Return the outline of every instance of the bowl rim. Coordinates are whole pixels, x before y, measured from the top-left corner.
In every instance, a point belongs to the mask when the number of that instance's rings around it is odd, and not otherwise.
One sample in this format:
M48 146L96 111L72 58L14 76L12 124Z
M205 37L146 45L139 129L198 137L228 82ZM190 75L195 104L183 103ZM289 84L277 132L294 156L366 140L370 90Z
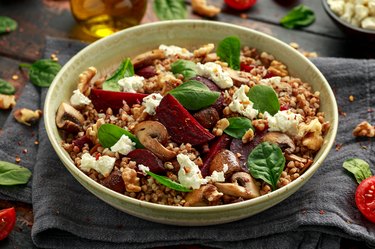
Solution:
M75 173L74 177L78 177L84 181L97 191L99 191L114 198L131 204L156 210L169 211L177 211L183 213L204 213L216 211L224 211L228 209L238 209L267 202L267 200L274 198L290 189L295 189L291 194L299 190L294 188L297 187L312 176L321 165L330 151L334 142L337 133L338 125L338 118L337 103L331 87L323 75L319 70L311 61L284 42L264 33L242 26L221 22L205 20L173 20L169 21L161 21L144 24L123 30L96 41L90 44L81 50L68 61L62 68L56 76L51 85L47 93L44 106L44 113L50 113L50 105L45 104L53 98L52 92L61 77L65 72L66 68L75 63L78 58L88 50L94 49L101 43L110 43L111 40L115 40L127 33L141 29L157 27L163 25L205 25L214 26L231 29L237 29L246 32L251 32L258 36L262 36L273 41L291 53L295 53L306 63L315 70L317 74L322 81L332 100L333 109L330 131L332 135L330 140L324 140L327 145L326 150L322 152L321 156L298 178L285 186L262 196L236 203L214 206L192 207L173 206L148 202L136 199L114 191L106 187L95 181L88 176L77 167L67 153L63 153L61 144L53 134L54 119L44 119L45 126L48 137L55 151L60 158L60 160L71 173ZM101 198L95 194L97 198Z
M375 35L375 30L370 30L355 26L343 20L337 15L332 11L328 4L328 0L322 0L322 3L324 7L324 9L329 15L329 16L342 25L349 29L351 29L358 32L369 35Z

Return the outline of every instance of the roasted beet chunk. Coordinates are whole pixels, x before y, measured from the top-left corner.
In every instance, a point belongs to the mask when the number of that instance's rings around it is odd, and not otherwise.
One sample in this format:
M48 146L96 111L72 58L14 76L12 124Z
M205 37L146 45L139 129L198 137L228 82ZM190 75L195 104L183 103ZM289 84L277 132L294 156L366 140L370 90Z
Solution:
M146 149L136 149L132 151L126 156L128 157L133 161L134 161L138 164L142 164L145 166L149 167L150 171L157 174L164 173L165 173L165 169L163 166L163 162L154 154L150 151Z
M120 171L118 170L113 170L109 176L103 180L102 184L106 187L111 189L115 191L120 193L124 193L125 191L125 185Z

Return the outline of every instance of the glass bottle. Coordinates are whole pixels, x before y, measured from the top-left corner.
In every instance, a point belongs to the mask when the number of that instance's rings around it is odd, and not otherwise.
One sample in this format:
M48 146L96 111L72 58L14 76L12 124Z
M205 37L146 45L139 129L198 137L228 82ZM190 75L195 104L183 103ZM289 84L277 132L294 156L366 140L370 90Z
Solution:
M122 29L139 24L145 13L147 5L147 0L70 0L72 14L80 25L81 25L84 31L90 35L98 38L102 38Z

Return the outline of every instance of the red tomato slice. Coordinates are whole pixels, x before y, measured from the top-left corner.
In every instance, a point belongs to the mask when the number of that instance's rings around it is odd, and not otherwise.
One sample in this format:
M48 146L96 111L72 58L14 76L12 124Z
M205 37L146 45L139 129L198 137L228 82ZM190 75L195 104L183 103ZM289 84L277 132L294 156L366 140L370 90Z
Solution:
M11 208L0 210L0 240L2 240L6 238L13 229L15 225L16 219L16 213L14 207Z
M375 223L375 176L372 176L362 181L357 188L356 192L355 197L356 204L361 213L370 221L374 223Z
M257 0L224 0L227 5L234 9L239 10L244 10L248 9L254 5L255 5L256 1Z

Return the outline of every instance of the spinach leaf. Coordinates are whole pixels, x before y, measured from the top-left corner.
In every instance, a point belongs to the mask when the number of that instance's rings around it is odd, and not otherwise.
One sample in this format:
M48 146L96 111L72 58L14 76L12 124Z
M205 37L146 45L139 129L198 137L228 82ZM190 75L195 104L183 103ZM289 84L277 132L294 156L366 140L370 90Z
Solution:
M24 167L11 163L3 161L0 161L0 185L11 185L26 184L29 180L32 174L30 170Z
M289 11L280 21L280 24L285 27L289 29L292 29L298 27L303 27L307 26L311 24L315 21L315 15L313 11L308 7L302 4Z
M345 160L345 162L343 163L343 167L354 175L358 184L360 183L367 178L371 177L372 175L369 164L365 161L361 159L357 158L352 158Z
M10 95L14 94L16 90L14 86L9 82L6 81L2 79L0 79L0 94L3 94Z
M155 13L160 20L185 19L187 15L187 11L186 4L184 0L154 0L153 7Z
M179 183L173 181L169 178L165 176L161 176L156 174L149 171L146 171L146 173L152 177L158 182L163 185L171 189L182 192L189 192L193 191L185 187Z
M184 80L187 80L195 76L196 76L196 65L194 62L185 60L178 60L171 65L171 69L174 74L181 74L184 76Z
M200 82L195 80L191 80L182 84L169 92L172 95L188 110L198 110L211 105L216 102L221 93L209 90L207 86Z
M28 68L29 70L29 76L31 83L37 86L42 87L49 87L59 71L60 71L61 67L61 65L57 62L50 59L42 59L37 61L32 64L27 64L23 63L19 65L22 68Z
M241 46L239 38L234 36L229 36L222 40L219 44L217 50L217 54L221 59L222 60L228 63L229 67L235 70L239 70L240 68L240 54Z
M103 90L114 91L121 91L121 88L119 84L118 86L118 81L123 78L126 77L134 76L134 68L131 62L130 58L126 58L120 65L114 73L104 82L102 86Z
M254 129L251 122L248 118L242 117L231 117L233 118L228 118L230 125L223 131L227 134L232 137L237 138L242 138L243 136L250 128L254 130Z
M248 157L247 161L249 170L251 174L254 178L261 179L272 186L272 189L275 190L277 183L284 168L285 162L285 158L281 150L277 145L266 142L264 142L257 145Z
M17 29L18 24L17 23L15 20L9 17L4 16L0 16L0 34L7 33L8 33Z
M106 148L109 148L116 144L119 139L120 139L122 135L125 135L129 137L132 141L136 143L136 148L144 148L143 146L137 138L137 137L130 132L115 125L111 124L105 124L101 125L98 131L98 135L99 141L102 146Z
M272 87L264 85L255 85L255 86L251 88L247 94L249 98L254 104L253 108L258 110L259 112L263 113L267 111L269 114L273 115L277 113L280 109L280 106L276 92L274 91Z

